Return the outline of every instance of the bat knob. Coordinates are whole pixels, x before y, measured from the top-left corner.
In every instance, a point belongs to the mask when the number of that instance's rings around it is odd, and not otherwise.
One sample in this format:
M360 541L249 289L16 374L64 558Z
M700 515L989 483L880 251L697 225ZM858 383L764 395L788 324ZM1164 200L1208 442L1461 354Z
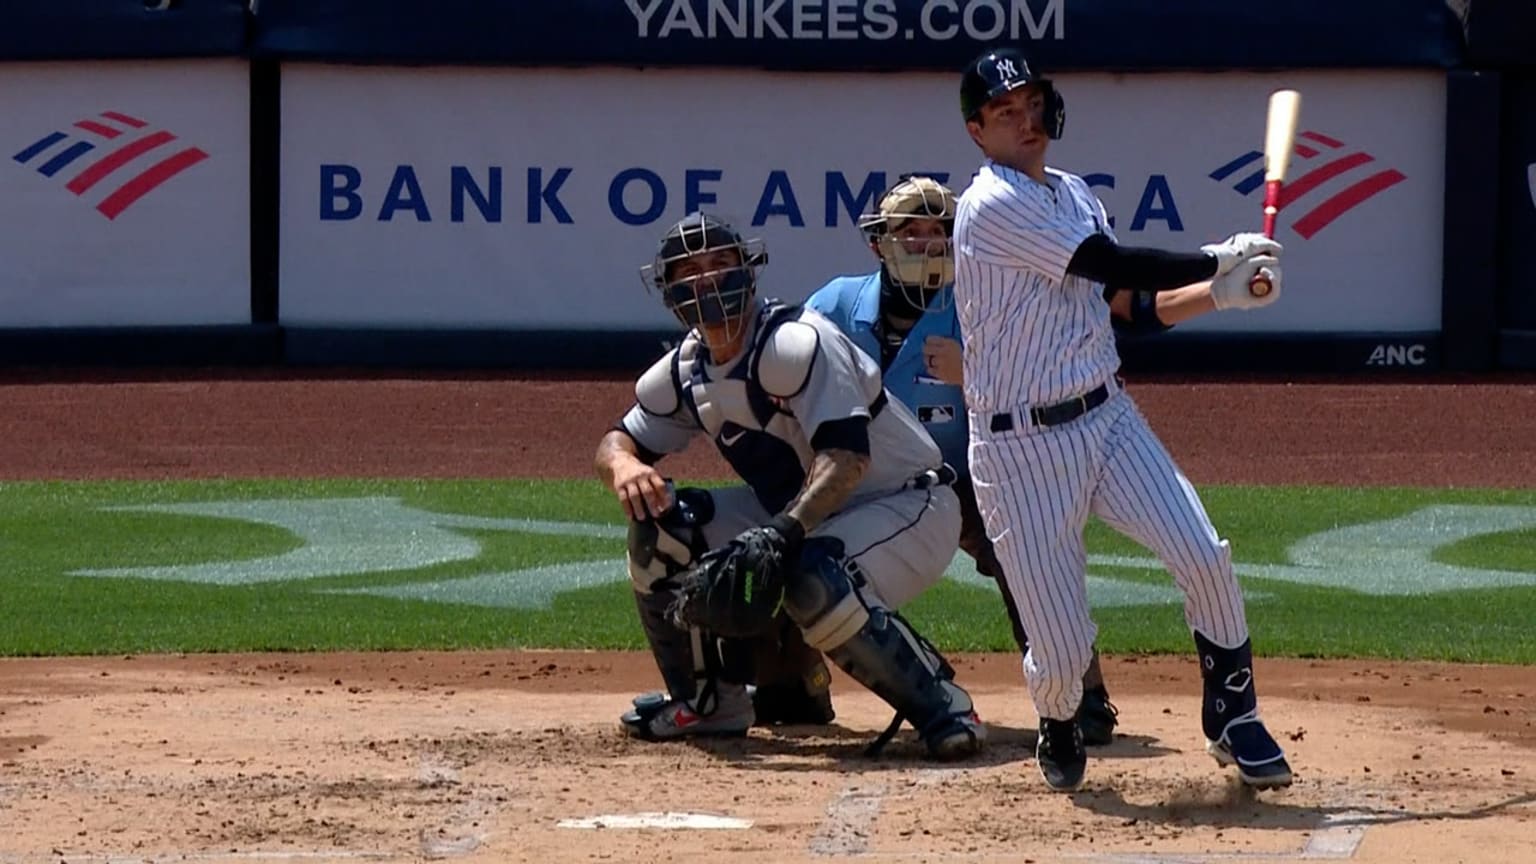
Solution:
M1249 289L1251 295L1257 298L1261 298L1267 296L1271 291L1273 286L1270 280L1261 275L1256 275L1250 280Z

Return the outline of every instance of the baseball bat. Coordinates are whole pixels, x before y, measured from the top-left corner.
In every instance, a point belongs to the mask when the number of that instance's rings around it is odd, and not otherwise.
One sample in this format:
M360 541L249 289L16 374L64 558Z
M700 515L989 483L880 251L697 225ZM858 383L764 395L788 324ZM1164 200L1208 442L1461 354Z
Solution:
M1281 190L1293 150L1299 115L1301 98L1298 91L1286 89L1273 92L1269 100L1264 153L1265 161L1265 188L1263 232L1267 237L1273 237ZM1266 297L1272 288L1270 281L1259 274L1250 281L1250 293L1256 297Z

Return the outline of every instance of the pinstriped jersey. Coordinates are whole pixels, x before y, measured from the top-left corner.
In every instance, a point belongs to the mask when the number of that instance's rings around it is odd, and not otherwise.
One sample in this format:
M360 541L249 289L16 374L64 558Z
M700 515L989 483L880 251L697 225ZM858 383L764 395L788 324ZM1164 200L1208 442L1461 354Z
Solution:
M1093 389L1116 374L1120 362L1101 284L1065 272L1069 261L1083 240L1096 233L1110 234L1104 208L1081 177L1047 168L1048 183L1042 184L1013 169L988 160L959 199L955 231L956 279L954 291L964 345L963 363L966 403L976 413L995 413L1065 401Z

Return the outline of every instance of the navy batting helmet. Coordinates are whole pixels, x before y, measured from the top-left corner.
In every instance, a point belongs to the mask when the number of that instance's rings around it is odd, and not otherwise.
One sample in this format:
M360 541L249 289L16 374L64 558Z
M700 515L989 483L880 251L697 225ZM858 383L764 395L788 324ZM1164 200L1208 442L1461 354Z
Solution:
M1024 55L1015 48L1001 47L988 50L977 57L968 65L963 73L960 90L960 104L963 117L966 121L977 120L984 104L1010 91L1033 83L1039 87L1045 100L1043 121L1046 133L1052 139L1060 139L1064 128L1065 114L1064 101L1049 79L1034 75Z
M664 303L687 328L702 324L722 324L741 317L755 294L757 270L768 261L760 241L744 239L734 227L718 217L695 212L676 223L664 234L653 262L641 268L642 280L661 295ZM677 277L677 265L688 259L718 250L734 251L734 261L729 266L709 272Z

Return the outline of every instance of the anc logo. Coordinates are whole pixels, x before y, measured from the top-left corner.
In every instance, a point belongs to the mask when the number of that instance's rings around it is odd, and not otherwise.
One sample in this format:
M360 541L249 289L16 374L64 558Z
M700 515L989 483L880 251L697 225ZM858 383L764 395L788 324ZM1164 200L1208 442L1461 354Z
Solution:
M1363 151L1349 152L1344 142L1316 131L1300 132L1293 152L1303 160L1318 160L1307 164L1292 164L1291 177L1281 188L1279 208L1282 213L1292 204L1307 197L1306 210L1289 223L1291 228L1304 239L1310 239L1338 218L1376 195L1406 179L1405 175L1393 168L1375 171L1321 200L1308 196L1329 181L1347 174L1368 172L1376 158ZM1235 177L1234 189L1245 197L1264 187L1263 152L1251 151L1218 168L1209 175L1212 180L1226 182ZM1251 167L1251 173L1240 173Z
M74 133L53 132L32 143L12 158L21 165L34 165L39 174L51 178L64 173L67 178L65 188L76 196L84 196L96 190L105 193L95 200L95 208L111 221L143 197L185 170L208 158L208 153L193 146L171 152L159 150L177 140L177 136L169 131L153 129L148 122L117 111L106 111L94 118L82 119L73 124ZM99 148L106 150L72 173L64 170Z

